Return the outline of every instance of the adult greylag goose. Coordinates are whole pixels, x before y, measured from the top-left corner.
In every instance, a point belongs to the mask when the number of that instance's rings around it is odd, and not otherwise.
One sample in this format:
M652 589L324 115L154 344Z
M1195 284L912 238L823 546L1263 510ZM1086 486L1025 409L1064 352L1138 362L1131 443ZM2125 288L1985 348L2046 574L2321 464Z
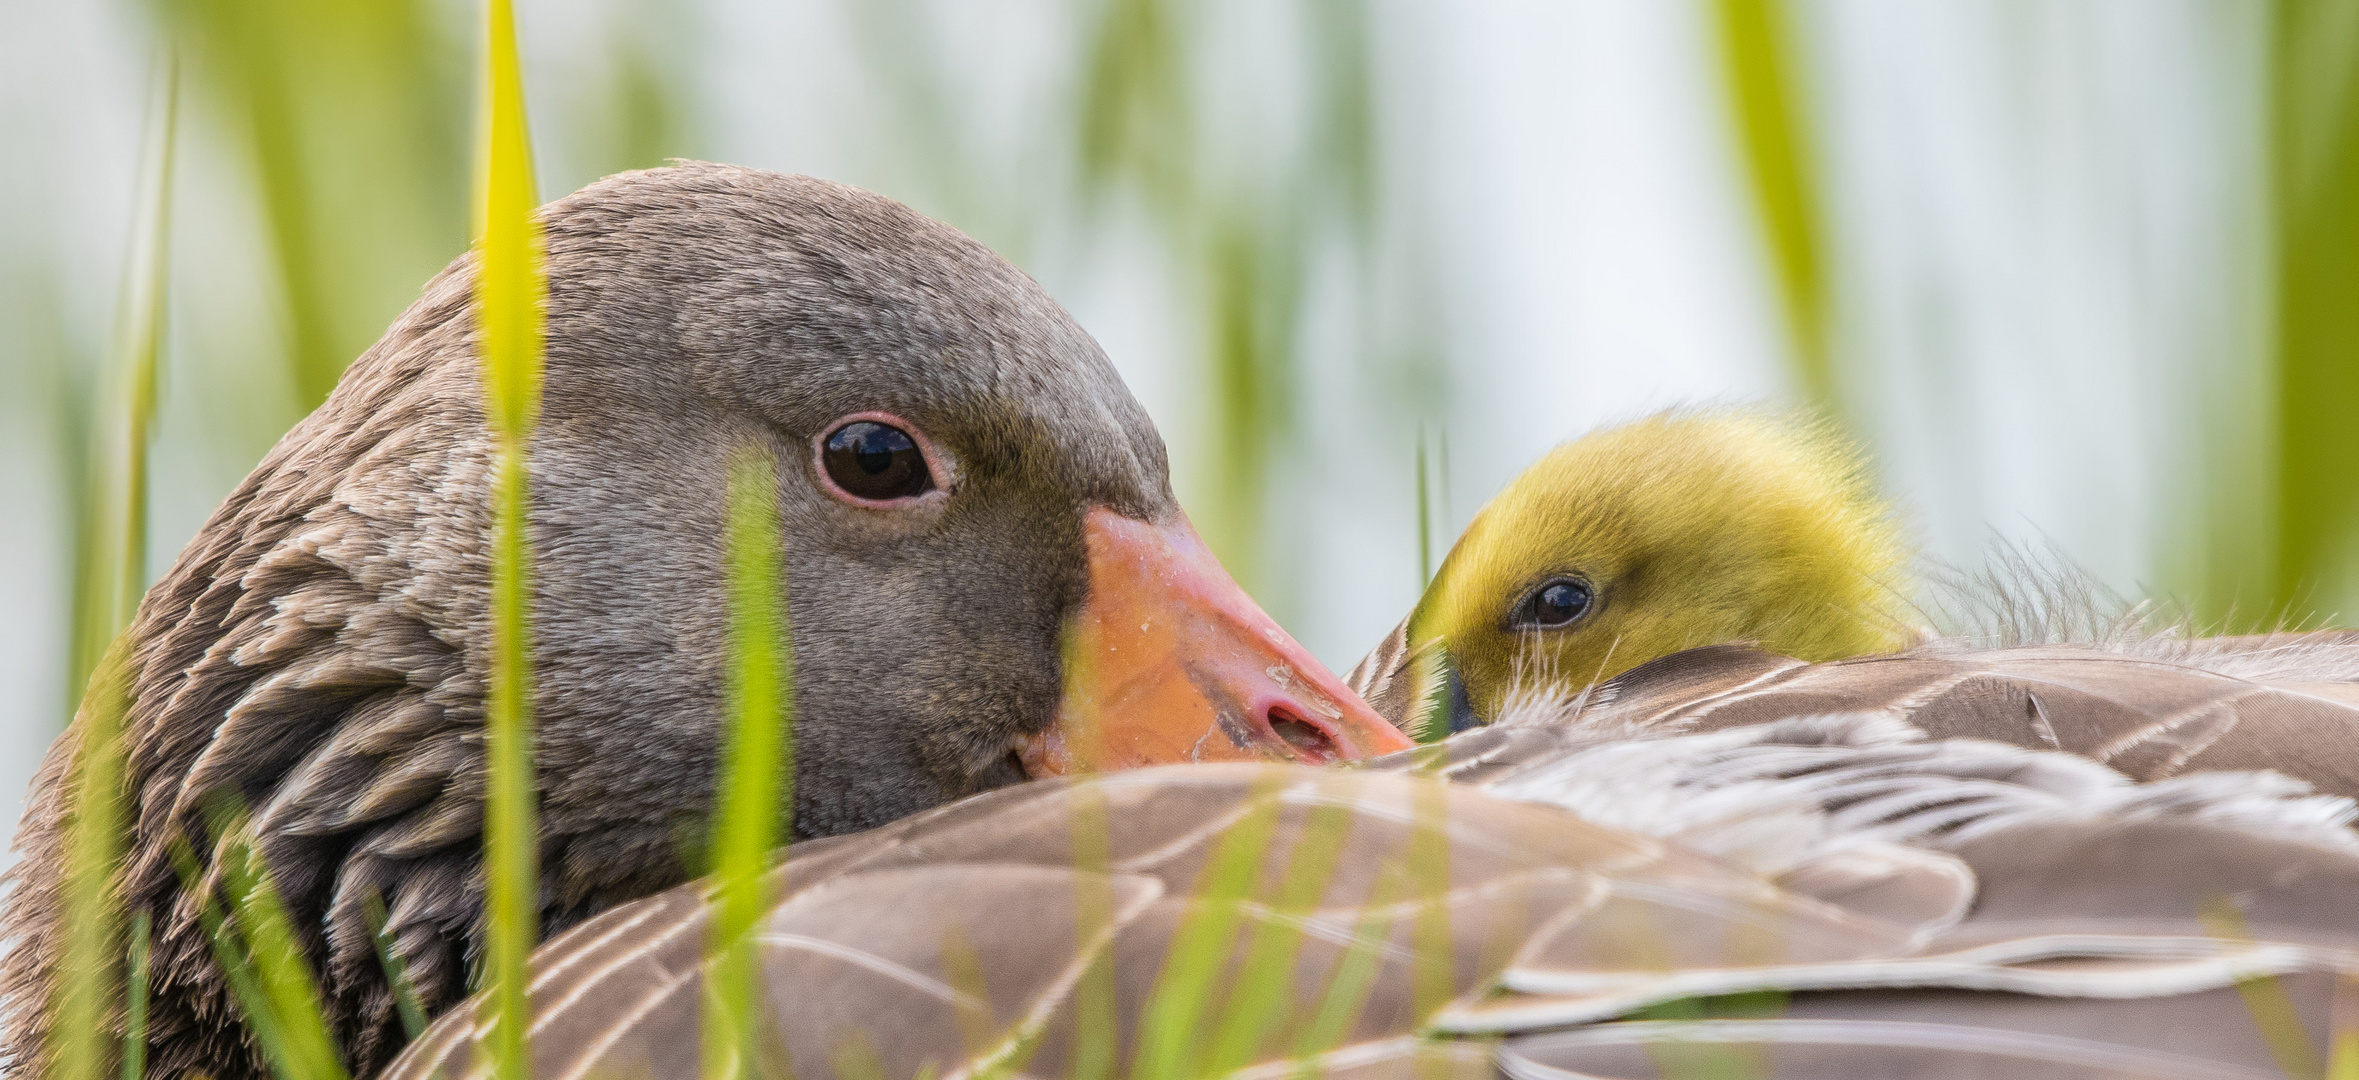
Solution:
M1912 557L1868 483L1859 453L1819 423L1756 408L1667 412L1564 444L1520 475L1477 514L1414 609L1348 676L1380 713L1427 737L1516 717L1556 716L1605 731L1706 732L1821 713L1881 713L1934 738L1975 738L2083 754L2142 781L2206 770L2276 770L2338 795L2359 796L2359 636L2339 631L2203 639L2105 616L2066 573L2010 558L1987 581L1958 583L1962 607L1987 607L1996 624L1975 638L1937 638L1918 628L1901 574Z
M1427 653L1492 636L1496 663L1438 664L1462 732L1350 771L1200 766L1024 786L787 852L759 941L770 1052L749 1074L819 1080L1226 1076L1471 1077L2251 1077L2319 1075L2359 980L2359 849L2352 804L2260 766L2335 776L2297 761L2311 741L2344 744L2352 650L2338 638L2182 640L2124 637L2099 645L2004 649L1909 644L1887 607L1900 554L1848 454L1818 431L1752 412L1664 416L1559 453L1541 496L1588 484L1564 531L1541 497L1485 513L1440 579L1482 585L1480 595L1424 602L1404 627L1439 608ZM550 944L535 961L535 1076L700 1076L704 974L715 928L693 885L610 913ZM477 1016L454 1009L390 1070L397 1080L474 1080ZM1568 619L1509 625L1566 580L1592 587ZM1821 664L1740 645L1681 648L1717 635L1766 637ZM1516 667L1516 652L1587 650L1581 670L1553 658ZM1610 666L1611 638L1640 638L1627 670ZM1384 694L1395 712L1431 692Z
M547 206L546 384L530 462L543 926L552 933L683 881L714 787L725 636L722 530L728 460L747 446L774 454L797 674L795 834L803 839L872 829L955 799L1072 766L1060 703L1091 702L1104 765L1268 757L1321 764L1410 746L1254 606L1198 541L1169 490L1164 446L1097 346L1032 280L970 239L884 198L818 180L699 163L614 177ZM487 661L488 470L493 444L482 415L470 256L456 260L232 494L147 595L128 634L127 789L133 798L124 898L155 919L149 1075L266 1076L170 856L181 839L208 857L207 804L225 797L248 809L253 837L321 976L328 1020L354 1073L375 1072L404 1040L365 912L381 898L388 936L429 1012L461 999L481 934L482 714ZM34 783L5 914L7 1047L17 1069L39 1069L60 947L62 830L79 727L60 737ZM1059 646L1068 625L1088 630L1071 671Z

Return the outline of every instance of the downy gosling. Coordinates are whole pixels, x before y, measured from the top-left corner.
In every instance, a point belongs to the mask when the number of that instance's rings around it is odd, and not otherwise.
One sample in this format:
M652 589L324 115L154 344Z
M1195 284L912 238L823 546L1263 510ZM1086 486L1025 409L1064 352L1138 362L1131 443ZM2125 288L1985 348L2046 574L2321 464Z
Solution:
M1923 636L1910 625L1904 576L1914 555L1888 505L1875 493L1861 453L1829 423L1763 408L1673 410L1593 433L1560 446L1522 473L1476 515L1408 617L1354 671L1349 681L1382 713L1416 738L1431 739L1492 721L1518 702L1569 699L1585 688L1658 657L1704 645L1739 641L1814 662L1905 648Z

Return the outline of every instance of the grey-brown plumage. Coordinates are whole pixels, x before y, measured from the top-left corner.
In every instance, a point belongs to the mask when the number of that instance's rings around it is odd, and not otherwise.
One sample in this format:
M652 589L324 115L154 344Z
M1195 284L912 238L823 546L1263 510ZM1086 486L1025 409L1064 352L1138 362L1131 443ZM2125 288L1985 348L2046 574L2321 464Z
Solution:
M1713 730L1814 713L1875 711L1890 714L1937 738L1976 738L2087 755L2142 780L2210 769L2270 769L2297 777L2335 794L2359 796L2359 633L2325 631L2241 637L2195 638L2122 632L2102 641L1987 647L1948 638L1906 651L1811 664L1740 645L1710 646L1665 656L1594 687L1577 689L1540 682L1510 688L1497 718L1473 717L1455 675L1445 679L1460 728L1483 723L1552 723L1569 716L1595 727L1656 731ZM1355 667L1348 679L1381 713L1398 720L1415 707L1405 674L1411 668L1404 623Z
M1113 1075L1134 1075L1173 937L1207 909L1190 897L1229 838L1269 830L1258 881L1225 941L1235 964L1276 940L1292 945L1275 995L1234 998L1241 965L1213 971L1175 1074L1512 1077L1693 1075L1734 1051L1736 1075L1808 1077L2263 1077L2290 1051L2322 1060L2335 984L2359 974L2359 843L2348 829L2353 804L2265 774L2207 773L2139 785L2080 756L1966 740L1930 741L1889 716L1851 713L1684 734L1553 723L1487 728L1356 771L1189 766L993 793L875 831L790 851L760 940L776 1051L757 1071L807 1080L877 1076L1071 1076L1092 963L1110 964ZM705 908L691 886L607 914L537 956L535 1076L548 1080L605 1075L696 1077ZM387 1075L472 1080L470 1013L440 1022ZM2264 978L2290 1011L2258 1018L2236 985ZM1107 830L1107 863L1077 866L1075 830ZM1698 999L1769 991L1733 1016ZM1624 1019L1672 1001L1693 1023ZM1363 1001L1328 989L1364 964ZM1105 920L1076 918L1092 895Z
M1705 732L1818 713L1877 712L1895 717L1931 737L1980 739L2084 755L2142 781L2210 770L2275 770L2333 794L2359 797L2359 635L2337 632L2226 638L2135 638L2102 645L2038 645L1987 649L1942 642L1901 653L1808 664L1738 646L1709 647L1666 657L1572 698L1527 698L1506 722L1556 722L1567 715L1598 729Z
M1010 741L1047 725L1059 699L1059 631L1085 587L1081 511L1094 505L1147 522L1174 515L1161 442L1095 344L1033 281L971 240L886 199L828 182L695 164L608 179L547 207L547 381L531 459L544 926L555 931L689 874L713 776L726 608L720 541L728 456L749 444L776 453L799 683L796 830L806 836L855 831L1022 777ZM241 803L323 981L328 1016L356 1074L370 1074L402 1038L363 911L381 894L391 936L429 1010L459 999L479 940L482 698L485 675L488 438L481 415L467 257L455 262L226 501L146 598L129 636L128 782L135 801L126 900L156 918L150 1075L263 1076L167 854L182 836L205 858L208 801ZM8 1049L20 1070L39 1061L58 947L62 822L75 735L68 733L36 778L5 918ZM809 462L823 424L859 410L887 410L921 426L955 461L955 495L921 523L851 507L820 492Z

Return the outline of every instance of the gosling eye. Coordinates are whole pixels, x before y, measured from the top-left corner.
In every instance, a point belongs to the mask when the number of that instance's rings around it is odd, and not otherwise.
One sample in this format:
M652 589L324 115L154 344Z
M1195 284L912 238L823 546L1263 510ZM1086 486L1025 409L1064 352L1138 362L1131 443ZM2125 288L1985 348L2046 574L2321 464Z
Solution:
M922 438L907 422L885 414L857 414L841 421L818 442L819 469L834 495L856 505L887 505L914 498L938 488L929 454L923 449Z
M1520 629L1551 629L1564 627L1581 619L1593 608L1595 601L1594 589L1585 581L1575 578L1557 578L1544 583L1533 590L1517 607L1511 617L1511 625Z

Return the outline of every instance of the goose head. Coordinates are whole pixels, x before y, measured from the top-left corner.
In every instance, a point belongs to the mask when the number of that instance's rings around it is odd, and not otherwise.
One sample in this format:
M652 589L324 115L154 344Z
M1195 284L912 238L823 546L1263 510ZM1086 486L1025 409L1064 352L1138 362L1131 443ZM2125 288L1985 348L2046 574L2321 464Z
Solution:
M544 929L552 931L687 878L712 799L727 669L729 588L723 542L731 464L751 452L772 460L794 665L794 834L808 838L868 829L975 792L1074 769L1237 758L1317 763L1379 754L1410 745L1256 607L1200 543L1170 490L1164 445L1097 345L1034 281L974 241L891 200L825 181L697 163L609 178L546 207L545 389L530 449L528 531ZM481 936L484 690L489 674L490 436L485 421L471 289L475 260L455 261L224 503L147 597L128 638L127 781L134 796L126 898L157 920L152 1065L160 1075L258 1073L170 855L183 838L209 847L208 807L235 802L323 976L330 1020L363 1074L400 1042L367 911L382 901L385 933L431 1009L458 999ZM56 959L71 732L51 752L28 812L6 929L19 942L4 960L20 1061L38 1055L39 996Z
M1428 738L1489 722L1520 698L1558 700L1652 659L1696 646L1737 641L1811 661L1897 649L1915 640L1900 616L1898 581L1910 556L1887 507L1875 496L1858 452L1826 424L1759 409L1671 411L1593 433L1556 448L1517 477L1475 516L1408 617L1353 673L1352 680L1383 713Z

